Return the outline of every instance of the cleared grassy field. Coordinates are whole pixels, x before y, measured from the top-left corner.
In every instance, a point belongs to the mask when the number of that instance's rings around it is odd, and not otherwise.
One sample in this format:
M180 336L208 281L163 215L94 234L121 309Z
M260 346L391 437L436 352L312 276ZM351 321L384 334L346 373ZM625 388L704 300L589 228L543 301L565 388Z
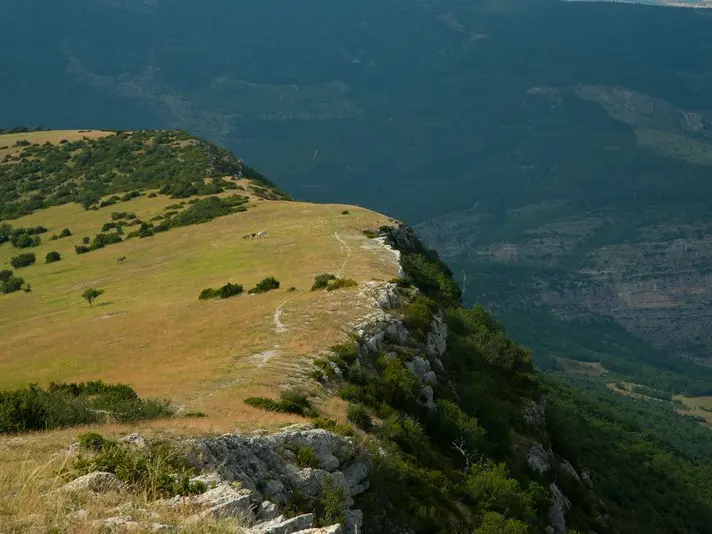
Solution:
M345 206L255 200L246 212L223 217L205 224L179 228L145 239L133 239L82 255L73 251L83 235L94 236L114 211L132 211L145 221L176 201L160 195L152 199L144 197L95 211L86 211L76 204L47 209L13 222L14 227L42 225L50 229L39 248L17 250L6 244L0 247L0 268L8 268L11 256L28 251L36 253L38 264L15 271L32 285L32 294L18 293L0 296L0 388L14 388L33 383L98 379L132 384L142 396L168 398L190 410L206 412L209 417L199 423L224 431L239 423L270 424L274 416L245 406L240 400L249 395L275 395L277 387L299 379L306 362L346 336L347 326L372 310L369 299L358 289L323 292L309 292L315 274L329 272L363 282L395 278L398 268L393 254L362 234L362 230L388 224L388 218L364 209L349 207L349 215L342 214ZM203 302L197 298L201 290L230 282L243 284L246 290L268 275L281 281L281 289L266 294ZM90 308L79 295L88 287L105 289L105 294ZM62 262L44 265L44 256L54 249L62 254ZM51 242L48 237L68 226L74 236ZM267 231L265 239L243 239L243 235ZM293 420L293 416L276 416L278 420ZM117 263L117 257L127 257L124 263Z

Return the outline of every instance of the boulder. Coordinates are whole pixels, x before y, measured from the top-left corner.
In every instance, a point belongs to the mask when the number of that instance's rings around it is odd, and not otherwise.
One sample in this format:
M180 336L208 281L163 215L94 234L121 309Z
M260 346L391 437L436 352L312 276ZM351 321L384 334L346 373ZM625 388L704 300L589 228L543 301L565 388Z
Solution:
M313 528L305 530L302 530L294 534L343 534L344 532L343 528L340 524L336 524L331 526L319 528Z
M252 492L248 490L237 490L227 483L223 483L208 491L191 499L191 503L205 508L199 515L201 518L210 517L217 519L236 517L252 518L251 503L251 496Z
M349 510L347 513L347 519L344 526L344 534L359 534L362 532L363 522L363 512L357 509L355 510Z
M263 501L259 506L256 514L258 521L270 521L276 518L280 515L277 505L269 501Z
M426 337L426 353L431 357L437 357L442 356L445 352L447 347L448 333L447 325L446 324L441 313L438 313L434 318L430 325L430 330Z
M132 447L139 449L146 448L146 442L144 438L140 434L136 433L132 433L124 437L119 440L120 442Z
M247 534L294 534L300 531L312 529L314 520L313 514L305 514L296 517L287 519L282 515L271 521L257 525L251 529L247 530Z
M348 466L342 471L350 496L355 496L365 491L370 487L368 479L369 470L369 466L366 460L359 459Z
M93 472L76 479L63 486L61 489L65 491L90 491L96 493L104 493L112 491L119 491L123 489L124 485L114 474L106 472Z

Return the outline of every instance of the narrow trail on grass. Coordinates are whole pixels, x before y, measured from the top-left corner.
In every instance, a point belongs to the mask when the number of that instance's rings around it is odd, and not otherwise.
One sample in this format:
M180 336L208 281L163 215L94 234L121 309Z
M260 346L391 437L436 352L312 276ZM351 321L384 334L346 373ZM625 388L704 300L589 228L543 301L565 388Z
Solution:
M288 331L287 327L282 323L281 318L283 311L284 306L293 299L290 298L280 304L275 311L273 319L276 333L283 333Z
M333 234L340 244L342 252L346 254L344 261L337 273L337 278L341 278L344 270L350 258L351 254L351 249L349 245L345 242L337 232Z

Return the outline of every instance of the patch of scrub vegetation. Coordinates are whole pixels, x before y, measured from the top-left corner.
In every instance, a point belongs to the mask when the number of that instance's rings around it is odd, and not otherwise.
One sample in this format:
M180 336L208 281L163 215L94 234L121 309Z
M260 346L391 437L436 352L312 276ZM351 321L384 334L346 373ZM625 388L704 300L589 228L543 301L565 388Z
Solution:
M0 391L0 433L17 433L31 431L46 430L88 424L110 422L124 423L161 418L172 416L174 412L168 401L146 400L140 398L130 386L122 384L107 384L101 381L65 384L53 383L46 389L33 385L20 389L9 391Z
M352 279L347 279L339 278L329 283L327 287L327 291L334 291L340 289L346 289L351 288L358 287L358 282Z
M17 292L21 290L28 292L29 285L26 285L24 279L21 277L15 276L11 270L0 270L0 294L7 294Z
M19 255L12 258L10 263L13 268L17 269L30 266L36 262L36 255L33 253L24 253Z
M255 287L249 290L249 294L254 294L265 293L280 288L280 283L277 279L271 276L264 279L257 283Z
M60 261L61 261L61 257L60 253L56 251L52 251L47 254L45 258L45 263L49 264L50 263L54 263Z
M218 298L225 299L234 296L242 294L244 290L242 285L238 284L228 283L218 289L208 288L203 290L199 296L199 300L206 300Z
M245 204L250 200L246 197L233 195L225 198L211 197L200 199L195 199L188 208L181 212L169 212L159 218L155 217L151 219L158 224L151 222L145 222L137 218L134 214L122 212L112 213L112 221L105 223L102 228L102 232L111 232L97 234L91 244L78 245L74 248L78 254L84 254L123 241L124 227L140 226L137 230L129 233L125 239L141 238L140 239L151 237L158 233L165 232L173 228L208 222L218 217L235 213L246 211Z
M338 523L342 524L347 520L346 507L346 497L342 488L338 486L328 479L325 479L320 493L318 497L308 497L298 491L294 491L285 506L284 511L285 517L294 517L305 514L314 514L314 526L317 528L328 526Z
M352 288L358 286L358 282L352 279L348 279L338 278L332 274L324 273L325 274L320 274L315 277L311 290L316 291L321 289L325 289L328 291L332 291L344 288Z
M273 184L225 150L180 130L123 132L92 139L88 138L62 143L26 144L18 155L7 155L0 163L0 219L14 219L46 207L78 202L87 209L96 209L127 201L141 195L146 189L155 189L174 198L185 198L196 195L213 195L238 186L233 182L224 178L247 178L258 184L253 193L264 198L287 199Z
M202 493L207 489L204 483L190 481L195 474L186 461L186 452L173 443L162 441L149 442L143 447L138 448L109 439L97 433L87 433L79 436L80 453L64 474L68 479L94 472L107 472L113 474L132 491L145 495L149 501L179 495L190 495Z
M269 411L288 413L305 416L315 416L317 415L308 398L303 392L297 390L289 389L281 392L279 400L275 400L264 397L247 397L244 401L247 405Z
M312 285L311 290L314 291L321 289L326 289L331 281L336 280L336 276L332 274L328 273L324 273L316 276Z

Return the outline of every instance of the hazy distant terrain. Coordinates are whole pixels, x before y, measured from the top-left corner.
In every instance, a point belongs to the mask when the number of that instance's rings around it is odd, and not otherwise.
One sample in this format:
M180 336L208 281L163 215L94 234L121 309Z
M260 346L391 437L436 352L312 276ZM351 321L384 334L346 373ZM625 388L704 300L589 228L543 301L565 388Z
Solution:
M466 298L491 306L517 337L535 348L539 364L556 367L558 358L588 359L622 367L642 379L665 367L670 357L712 359L710 252L712 144L712 53L708 45L712 29L712 12L608 3L435 0L299 1L286 4L275 0L207 1L68 0L61 3L32 0L7 6L0 22L0 72L14 73L0 85L0 124L54 127L185 128L231 148L299 199L358 203L408 221L455 267L458 280L466 280Z

